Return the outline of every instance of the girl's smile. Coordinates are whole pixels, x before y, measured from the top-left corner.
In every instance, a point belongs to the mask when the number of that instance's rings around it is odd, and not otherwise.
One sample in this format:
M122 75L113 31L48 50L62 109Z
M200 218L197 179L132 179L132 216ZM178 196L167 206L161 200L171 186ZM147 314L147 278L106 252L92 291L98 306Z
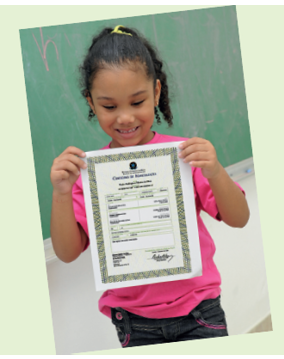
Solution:
M161 85L158 79L154 90L152 79L148 79L143 68L137 66L135 69L112 67L100 71L94 79L91 91L91 97L87 98L91 108L97 117L101 127L112 139L111 148L119 147L141 145L150 141L153 137L153 132L150 130L154 120L154 108L158 103L161 89Z
M133 138L136 134L136 133L139 128L139 126L128 130L117 129L117 130L122 137L122 138L127 139Z

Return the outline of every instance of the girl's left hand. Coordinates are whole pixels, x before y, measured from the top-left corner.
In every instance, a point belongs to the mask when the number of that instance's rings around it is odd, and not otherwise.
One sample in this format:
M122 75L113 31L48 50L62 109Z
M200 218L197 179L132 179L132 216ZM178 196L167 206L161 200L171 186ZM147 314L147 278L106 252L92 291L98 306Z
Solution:
M185 163L188 163L192 166L201 168L203 176L208 179L213 178L218 176L222 167L217 158L216 152L214 146L207 140L198 137L194 137L187 140L180 144L179 147L182 151L179 153L179 157L182 158Z

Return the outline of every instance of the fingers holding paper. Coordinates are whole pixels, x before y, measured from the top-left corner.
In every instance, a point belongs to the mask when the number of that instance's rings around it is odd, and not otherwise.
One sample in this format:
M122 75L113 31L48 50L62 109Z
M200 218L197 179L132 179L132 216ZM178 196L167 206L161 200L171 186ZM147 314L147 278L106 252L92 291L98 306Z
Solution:
M221 168L222 167L218 160L215 148L210 141L201 138L195 137L187 140L180 144L179 147L181 150L179 156L184 162L189 164L194 167L198 167L202 169L203 176L209 179L218 176Z
M71 192L73 185L78 178L80 174L80 168L84 169L87 167L86 163L79 157L85 157L85 153L81 150L75 147L70 146L61 153L53 162L50 175L51 180L54 190L55 191L60 194L66 194Z

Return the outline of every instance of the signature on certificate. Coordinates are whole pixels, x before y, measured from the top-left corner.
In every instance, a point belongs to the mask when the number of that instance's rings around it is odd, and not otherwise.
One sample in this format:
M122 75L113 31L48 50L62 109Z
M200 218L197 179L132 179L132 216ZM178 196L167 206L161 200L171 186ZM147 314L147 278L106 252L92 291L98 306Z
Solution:
M157 261L167 261L169 262L174 256L175 255L162 254L162 255L160 254L155 254L157 253L153 254L152 258L149 258Z

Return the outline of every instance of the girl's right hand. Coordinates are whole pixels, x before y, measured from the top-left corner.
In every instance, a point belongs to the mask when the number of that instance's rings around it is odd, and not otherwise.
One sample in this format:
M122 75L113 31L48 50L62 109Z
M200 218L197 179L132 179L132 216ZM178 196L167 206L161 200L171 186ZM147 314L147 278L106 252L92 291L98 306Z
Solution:
M56 158L54 159L53 164L51 168L50 178L53 186L54 192L60 195L64 195L71 192L74 184L78 178L80 174L80 168L84 169L88 167L85 162L78 157L85 157L86 155L83 151L75 147L71 146L65 150Z

